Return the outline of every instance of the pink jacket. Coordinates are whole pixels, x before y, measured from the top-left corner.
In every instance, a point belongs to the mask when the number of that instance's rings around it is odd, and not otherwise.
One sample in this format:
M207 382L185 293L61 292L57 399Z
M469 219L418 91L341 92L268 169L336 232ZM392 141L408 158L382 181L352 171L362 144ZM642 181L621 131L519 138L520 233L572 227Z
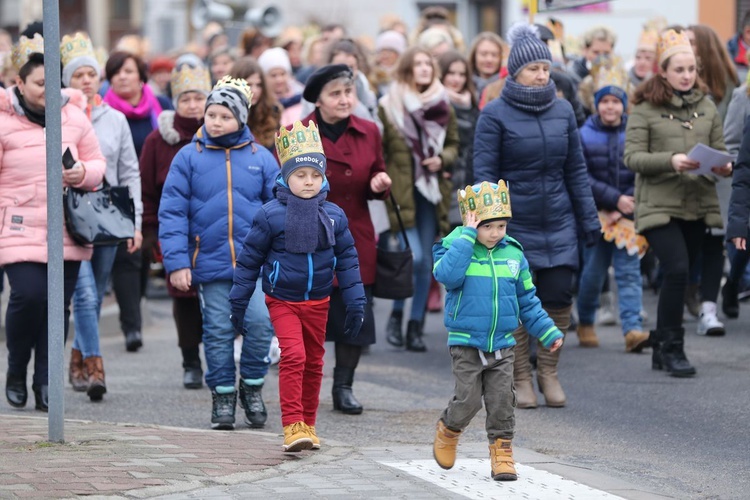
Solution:
M31 122L25 117L12 88L5 90L0 89L0 180L0 266L21 262L47 263L47 219L46 146L45 129ZM86 100L81 92L66 88L63 92L62 123L62 151L69 147L74 157L85 165L85 176L79 188L92 189L101 183L105 171L106 163L90 121L85 114ZM64 247L64 260L69 261L90 260L93 248L76 245L65 230L63 239ZM62 211L63 206L61 198L54 203Z

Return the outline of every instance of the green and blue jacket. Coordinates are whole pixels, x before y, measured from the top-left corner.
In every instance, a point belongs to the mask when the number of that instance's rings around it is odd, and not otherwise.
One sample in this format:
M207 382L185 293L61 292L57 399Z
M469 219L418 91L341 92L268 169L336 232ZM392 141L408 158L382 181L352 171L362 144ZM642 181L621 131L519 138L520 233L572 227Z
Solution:
M493 352L516 345L512 332L522 323L529 333L540 340L545 347L549 347L563 335L544 310L536 294L528 263L524 256L521 244L507 235L493 248L489 249L476 241L477 230L469 227L459 227L433 246L434 267L433 272L436 280L445 285L447 292L445 308L445 324L448 330L448 345L473 347L485 352Z

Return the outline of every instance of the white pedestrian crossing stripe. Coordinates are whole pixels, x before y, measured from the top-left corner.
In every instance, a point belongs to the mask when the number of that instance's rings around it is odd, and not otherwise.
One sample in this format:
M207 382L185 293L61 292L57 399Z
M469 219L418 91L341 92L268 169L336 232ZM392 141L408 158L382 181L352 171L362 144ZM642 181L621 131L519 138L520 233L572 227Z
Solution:
M613 500L622 498L564 478L554 474L517 463L518 480L510 482L498 482L491 479L489 459L458 459L455 466L449 470L443 470L432 460L412 460L401 462L382 461L383 465L397 469L456 494L475 499L499 498L510 500L521 499L525 500L576 499L600 499Z

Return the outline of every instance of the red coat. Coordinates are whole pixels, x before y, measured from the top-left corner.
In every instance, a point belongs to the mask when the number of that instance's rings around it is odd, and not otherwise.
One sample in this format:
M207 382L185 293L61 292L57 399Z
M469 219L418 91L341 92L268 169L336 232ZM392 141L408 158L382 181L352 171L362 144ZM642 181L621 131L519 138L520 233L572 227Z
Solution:
M370 180L377 174L386 170L382 149L382 139L378 127L372 122L352 115L349 119L348 127L341 137L334 143L323 135L322 142L327 161L326 176L331 187L327 199L342 208L348 218L350 230L354 239L359 260L361 277L364 285L373 285L376 274L376 236L368 208L367 199L386 199L388 192L374 194L370 188ZM318 123L315 111L301 121L306 125L311 121Z

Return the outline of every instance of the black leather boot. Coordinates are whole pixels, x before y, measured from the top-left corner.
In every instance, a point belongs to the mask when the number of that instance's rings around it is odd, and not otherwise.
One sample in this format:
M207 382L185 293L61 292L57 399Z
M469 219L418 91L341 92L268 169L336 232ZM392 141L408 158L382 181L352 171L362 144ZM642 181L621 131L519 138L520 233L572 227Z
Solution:
M182 348L183 360L183 370L184 368L183 383L184 387L188 389L199 389L203 387L203 372L201 366L201 361L199 355L199 348Z
M402 313L392 312L387 324L387 337L386 339L389 344L396 347L403 347L404 343L403 339L402 322L403 317Z
M37 385L35 383L32 387L35 397L35 409L40 411L47 412L48 410L48 385Z
M26 384L25 376L18 376L7 373L6 378L6 387L5 391L7 400L10 405L15 408L23 408L26 404L28 396L28 390Z
M342 412L346 414L356 415L361 414L363 410L362 406L355 397L352 390L353 379L355 370L352 368L334 367L334 378L332 391L333 405L334 409Z
M657 370L663 370L662 352L661 354L662 345L662 341L661 332L658 330L651 330L649 337L649 342L652 348L652 369Z
M661 354L664 368L674 377L689 377L696 374L696 370L689 362L684 352L684 328L670 328L663 332L664 338L662 343Z
M416 320L410 320L407 325L406 344L406 350L417 352L422 352L426 351L426 346L422 339L422 329L421 322Z

